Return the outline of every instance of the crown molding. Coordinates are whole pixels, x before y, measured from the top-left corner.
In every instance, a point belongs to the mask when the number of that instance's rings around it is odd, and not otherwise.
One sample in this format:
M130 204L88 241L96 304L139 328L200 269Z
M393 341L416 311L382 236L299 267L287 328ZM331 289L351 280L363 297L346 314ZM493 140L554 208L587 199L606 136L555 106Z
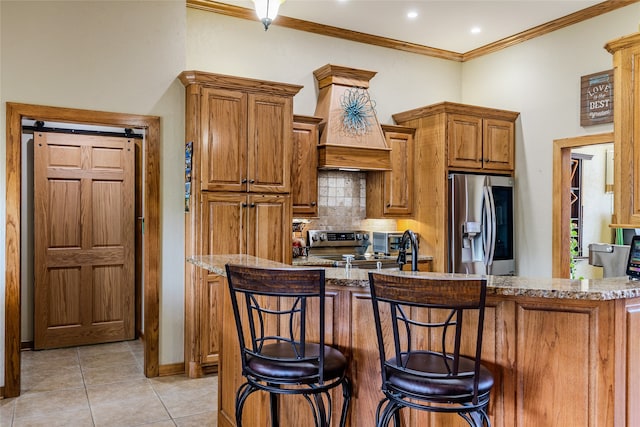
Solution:
M473 59L532 39L575 24L629 5L636 3L640 0L608 0L587 8L535 27L495 42L467 52L463 54L463 61Z
M524 31L514 35L467 52L461 53L398 40L321 24L280 15L276 18L272 24L296 30L368 44L432 57L460 62L471 60L549 33L640 1L640 0L607 0L590 7ZM190 8L198 9L243 19L258 21L254 10L227 4L211 0L187 0L186 5Z

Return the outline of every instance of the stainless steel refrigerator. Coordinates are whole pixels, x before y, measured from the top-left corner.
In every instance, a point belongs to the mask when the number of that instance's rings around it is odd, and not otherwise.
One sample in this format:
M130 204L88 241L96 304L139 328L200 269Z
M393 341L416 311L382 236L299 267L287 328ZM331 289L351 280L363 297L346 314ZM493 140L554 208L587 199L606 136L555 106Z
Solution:
M449 272L473 274L515 275L513 205L513 177L467 174L449 174L449 181Z

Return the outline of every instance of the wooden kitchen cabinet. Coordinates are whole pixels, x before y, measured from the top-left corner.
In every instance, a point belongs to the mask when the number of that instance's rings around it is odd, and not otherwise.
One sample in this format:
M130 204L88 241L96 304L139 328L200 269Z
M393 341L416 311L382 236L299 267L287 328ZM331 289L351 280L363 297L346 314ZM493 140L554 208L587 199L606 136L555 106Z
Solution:
M293 141L291 171L291 193L294 216L309 217L318 217L318 156L319 126L323 119L319 117L294 115L293 130Z
M451 114L447 116L448 150L448 167L453 168L512 171L514 167L514 146L515 142L514 131L514 121L470 115L456 114Z
M290 191L290 173L292 138L292 98L278 95L248 93L241 91L202 87L202 92L201 189L212 191L237 191L285 193Z
M203 195L204 215L202 231L205 239L203 247L204 254L247 254L287 264L291 263L291 245L290 196L277 194L259 194L210 192Z
M640 126L636 120L640 112L640 81L637 71L640 67L640 33L635 33L606 43L605 48L613 54L614 80L613 90L614 138L614 197L613 222L619 227L635 228L640 222Z
M290 195L209 192L203 196L204 216L202 231L205 238L203 252L209 254L247 254L284 263L291 263L290 218ZM224 278L207 272L203 270L197 285L195 302L199 308L200 314L197 321L199 325L198 332L199 343L194 344L200 349L198 355L200 369L219 364L220 339L219 332L225 322L225 318L221 316L221 287L226 286Z
M391 148L391 171L373 171L367 173L366 206L366 214L368 218L402 217L411 216L413 212L414 190L414 140L415 128L389 125L381 125L387 145Z
M449 228L448 173L453 172L474 172L511 175L515 172L513 162L515 139L514 134L515 122L519 114L516 112L445 102L392 115L395 121L399 125L415 128L414 145L414 155L417 166L414 172L414 193L419 196L414 199L413 214L410 218L398 218L398 229L411 229L419 234L420 242L420 253L433 255L431 268L436 272L447 272Z
M293 138L293 96L300 90L301 86L194 71L184 71L179 77L186 88L185 141L191 144L191 170L185 176L190 193L185 199L185 256L217 254L249 254L287 264L291 264L291 165ZM221 280L189 264L185 268L185 369L188 376L197 377L209 370L216 369L219 362L220 332L223 321L220 312Z

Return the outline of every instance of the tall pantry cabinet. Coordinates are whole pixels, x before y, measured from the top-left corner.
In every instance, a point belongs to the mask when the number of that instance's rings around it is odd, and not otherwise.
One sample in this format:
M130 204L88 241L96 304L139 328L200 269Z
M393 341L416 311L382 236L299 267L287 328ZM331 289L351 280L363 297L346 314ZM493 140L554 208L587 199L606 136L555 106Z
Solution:
M300 90L301 86L194 71L185 71L179 77L186 88L186 142L192 144L190 183L190 197L185 199L185 256L233 253L247 254L284 263L291 263L291 233L292 209L290 193L293 126L293 96ZM207 370L217 367L219 360L219 332L222 328L221 305L225 283L223 278L187 263L185 274L185 371L191 377L199 377Z

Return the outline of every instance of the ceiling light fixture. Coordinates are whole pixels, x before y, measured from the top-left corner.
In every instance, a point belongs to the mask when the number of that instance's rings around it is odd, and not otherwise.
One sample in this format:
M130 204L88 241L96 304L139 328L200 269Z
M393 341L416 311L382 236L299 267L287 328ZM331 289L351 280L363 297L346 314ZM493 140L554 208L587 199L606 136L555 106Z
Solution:
M415 19L418 15L419 14L415 11L411 11L407 13L407 17L411 19Z
M472 27L470 31L473 34L479 34L481 32L481 28L476 26L477 27Z
M281 3L282 3L286 0L252 0L254 1L256 13L258 17L263 24L266 32L270 25L276 17Z

